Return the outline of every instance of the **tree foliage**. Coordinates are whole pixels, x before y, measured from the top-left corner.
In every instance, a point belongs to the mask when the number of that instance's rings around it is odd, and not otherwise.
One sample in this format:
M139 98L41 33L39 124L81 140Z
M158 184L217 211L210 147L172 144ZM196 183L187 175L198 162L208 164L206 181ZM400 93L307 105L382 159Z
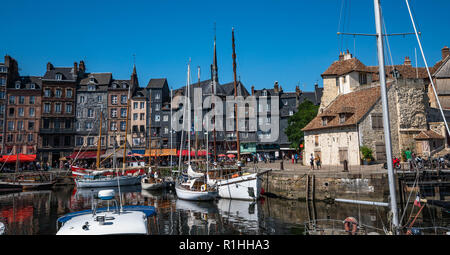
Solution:
M306 99L300 104L299 104L297 112L288 119L288 126L285 130L286 136L287 134L288 139L291 143L291 148L299 148L299 145L303 142L304 138L304 133L301 129L305 127L318 113L319 106Z

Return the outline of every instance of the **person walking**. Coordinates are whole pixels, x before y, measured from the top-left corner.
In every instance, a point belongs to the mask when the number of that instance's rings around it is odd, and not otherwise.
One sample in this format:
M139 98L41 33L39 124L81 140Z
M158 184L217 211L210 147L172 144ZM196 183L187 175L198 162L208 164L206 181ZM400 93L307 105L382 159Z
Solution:
M405 154L409 167L409 171L413 170L412 169L412 153L408 147L405 152Z
M319 154L318 154L315 159L316 161L316 165L317 169L321 169L321 159Z
M298 155L299 154L295 153L295 164L299 163L298 162Z
M312 153L311 152L310 160L310 164L311 168L309 169L314 170L314 157Z

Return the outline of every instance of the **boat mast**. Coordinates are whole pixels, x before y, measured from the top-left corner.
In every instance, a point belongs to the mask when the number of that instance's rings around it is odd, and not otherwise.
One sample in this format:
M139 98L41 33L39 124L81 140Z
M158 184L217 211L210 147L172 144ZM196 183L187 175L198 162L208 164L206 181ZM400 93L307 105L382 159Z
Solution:
M102 117L103 119L102 112L102 108L101 106L100 113L100 124L99 135L97 143L97 151L96 164L96 168L99 169L100 167L100 153L101 145L102 129Z
M218 79L217 55L216 52L216 27L214 22L214 52L212 70L212 88L211 92L213 96L212 98L213 102L212 103L214 106L214 111L213 118L214 120L213 125L214 155L214 162L217 162L217 158L216 139L216 128L215 124L216 118L216 107L215 102L216 90Z
M378 56L379 70L379 74L381 93L382 104L383 118L383 122L385 142L387 162L388 171L388 175L390 195L390 205L393 217L392 222L394 229L393 233L396 234L399 226L396 196L396 191L392 159L392 151L390 125L388 106L386 83L385 77L384 54L383 35L381 19L380 0L374 0L375 23L376 27L377 41Z
M172 122L170 124L170 150L171 148L170 157L170 165L173 171L172 165L173 155L172 156L173 152L172 154L173 149L172 138L173 131L172 126ZM172 120L172 89L170 89L170 98L171 102L170 107L170 116L171 122Z
M198 137L198 132L199 131L195 130L196 146L195 151L196 149L195 159L198 160L198 144L199 146ZM200 89L200 66L198 66L198 86ZM195 122L196 124L197 120L197 116L194 116ZM195 110L194 113L195 115ZM195 124L194 127L195 129Z
M130 100L131 88L131 84L129 87L127 99L127 107L126 122L125 139L124 145L123 158L123 171L125 171L126 165L126 160L127 152L126 154L127 144L127 140L128 130L129 120L128 122L129 116Z
M234 84L234 100L235 98L234 107L235 120L236 136L237 154L238 168L239 172L241 169L240 162L241 158L240 157L240 147L239 134L238 125L237 106L236 98L237 96L237 91L236 72L236 62L235 45L234 32L234 28L232 28L232 48L233 52L232 56L233 60L233 64Z
M191 156L191 152L190 135L191 131L190 130L192 125L191 120L191 115L190 98L190 61L189 59L188 69L187 86L187 97L189 104L188 111L189 109L188 114L189 118L188 119L189 121L188 126L189 124L188 141L188 161L190 166Z
M152 118L152 108L151 106L152 92L150 88L149 103L149 112L150 116L149 125L149 133L150 131L149 140L149 166L151 166L152 152L152 132L151 128Z

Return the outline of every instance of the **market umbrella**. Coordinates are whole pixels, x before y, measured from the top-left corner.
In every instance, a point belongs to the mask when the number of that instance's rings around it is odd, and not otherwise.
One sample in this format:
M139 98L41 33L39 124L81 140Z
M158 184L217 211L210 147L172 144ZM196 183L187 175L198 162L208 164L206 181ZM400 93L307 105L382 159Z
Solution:
M226 155L224 154L220 154L217 156L222 157L226 157Z
M226 155L230 158L233 158L237 156L233 154L232 154L230 154Z

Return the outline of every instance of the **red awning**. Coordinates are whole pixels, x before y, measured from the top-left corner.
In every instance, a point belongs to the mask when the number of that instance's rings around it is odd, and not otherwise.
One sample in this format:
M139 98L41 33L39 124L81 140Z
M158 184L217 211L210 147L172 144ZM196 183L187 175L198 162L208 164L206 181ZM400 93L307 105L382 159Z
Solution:
M36 154L19 154L19 162L32 162L36 160ZM0 159L0 162L3 163L13 163L17 161L17 155L2 155Z
M67 158L76 159L74 158L81 159L93 159L97 157L97 151L81 151L83 152L74 151L71 155L66 157ZM100 151L100 155L101 155L105 154L105 150L101 150L103 151Z

